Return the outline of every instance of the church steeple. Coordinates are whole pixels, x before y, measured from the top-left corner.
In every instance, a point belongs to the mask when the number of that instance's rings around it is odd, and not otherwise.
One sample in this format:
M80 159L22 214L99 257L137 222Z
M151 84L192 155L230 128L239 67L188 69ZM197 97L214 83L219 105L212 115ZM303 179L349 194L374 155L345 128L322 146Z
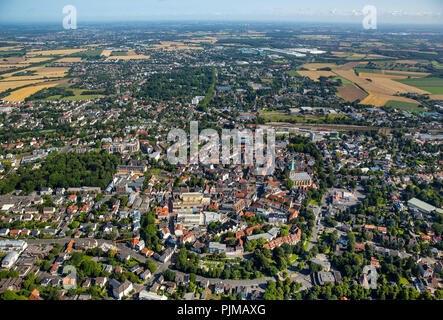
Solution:
M290 170L290 171L294 171L295 169L295 163L293 158L292 160Z

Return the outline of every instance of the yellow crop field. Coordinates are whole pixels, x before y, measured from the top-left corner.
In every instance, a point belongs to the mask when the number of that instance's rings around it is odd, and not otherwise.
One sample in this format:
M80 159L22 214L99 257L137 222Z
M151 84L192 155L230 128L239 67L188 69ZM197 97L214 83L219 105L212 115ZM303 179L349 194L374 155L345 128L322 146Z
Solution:
M80 57L64 57L66 58L62 58L55 61L56 62L60 63L64 63L67 62L65 63L77 62L81 62L82 60L82 58Z
M24 101L24 99L37 92L43 89L53 87L59 84L59 82L55 81L57 82L47 82L49 83L33 86L32 86L20 89L14 91L7 96L3 98L3 100L11 102L17 102Z
M198 46L195 46L190 44L188 45L182 42L176 41L161 41L160 44L154 44L152 49L162 49L170 51L177 50L203 50L203 48Z
M101 52L101 56L109 57L111 54L113 50L111 49L107 49L105 50L104 50Z
M405 64L409 64L414 65L418 63L418 61L414 60L397 60L396 63Z
M217 42L217 38L213 37L207 37L199 39L194 39L186 40L186 42L195 43L213 43Z
M143 55L137 55L133 54L135 55L117 56L110 56L105 60L136 60L149 59L150 57L151 56Z
M393 73L401 75L408 75L420 77L426 76L431 74L430 73L422 72L405 71L391 70L382 70L383 73Z
M64 77L69 70L69 67L31 67L26 69L5 74L1 76L5 78L1 81L11 81L30 80L34 80L46 78L60 78ZM21 73L27 71L35 71L36 73L32 75L13 76L16 74Z
M365 79L356 75L353 70L341 70L335 69L335 73L357 84L370 93L386 95L393 95L397 93L417 92L421 94L425 94L429 92L403 84L387 78L382 78L371 75L371 77L365 77L372 80L372 82Z
M365 78L371 78L376 77L380 78L397 79L405 79L408 77L405 75L392 75L373 73L365 73L361 72L360 74L359 72L359 76Z
M296 72L302 76L305 77L309 77L311 80L318 81L319 77L323 76L324 77L335 76L335 73L334 73L330 71L305 71L301 70Z
M47 80L25 80L23 81L1 81L0 84L0 92L2 92L9 89L13 89L27 85L34 84L46 81Z
M352 82L365 90L369 95L360 102L362 104L368 104L379 107L384 105L390 100L407 102L412 103L418 103L415 100L395 95L397 94L412 92L416 92L420 94L429 94L429 92L392 80L407 77L406 73L410 75L410 72L400 72L396 75L392 75L371 73L359 73L358 77L352 68L356 66L345 64L347 65L331 68L334 73ZM417 76L423 76L424 74L420 73L416 73ZM391 72L390 70L386 70L383 72Z
M360 62L352 61L354 62L349 62L342 65L336 66L336 69L339 70L351 70L355 67L360 64L367 64L367 62Z
M19 46L18 46L8 46L4 47L0 47L0 51L6 51L19 50L23 48Z
M441 94L433 94L435 95L431 95L429 96L431 100L442 100L443 102L443 95Z
M38 63L46 61L52 59L48 57L34 57L32 58L27 58L25 61L29 63Z
M390 100L407 102L412 103L418 103L415 100L399 96L394 96L379 94L374 94L370 93L367 97L360 102L360 104L369 104L378 107L384 106Z
M26 63L25 58L23 57L9 57L5 58L2 58L0 63L5 64L11 64Z
M28 56L49 55L69 55L75 53L76 53L87 50L88 49L61 49L57 50L48 50L36 51L32 51L27 53Z
M28 66L28 64L0 64L0 67L7 68L20 68Z

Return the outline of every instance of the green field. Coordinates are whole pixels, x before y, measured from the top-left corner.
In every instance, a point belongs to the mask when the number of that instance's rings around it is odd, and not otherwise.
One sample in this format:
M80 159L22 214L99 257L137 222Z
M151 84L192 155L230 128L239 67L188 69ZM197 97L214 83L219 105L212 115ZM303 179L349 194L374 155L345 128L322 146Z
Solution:
M409 85L429 92L433 94L443 94L443 79L441 78L437 78L433 77L435 78L427 78L411 79L407 79L395 80L401 83Z
M289 70L291 71L287 71L286 73L291 76L294 77L301 77L301 75L295 70Z
M70 96L62 97L61 95L57 95L46 98L40 100L57 101L55 100L70 101L75 101L84 100L95 99L100 97L101 96L96 94L92 95L81 95L80 93L76 93L74 96Z
M340 79L342 81L342 85L344 86L346 85L350 85L353 83L347 79L340 76L336 76L336 77L333 78L337 80L338 79Z
M391 100L387 102L385 106L388 107L407 111L416 113L420 112L425 111L425 109L421 107L420 108L418 103L416 104L407 102Z
M111 56L127 56L127 52L125 51L112 51L111 54Z
M311 121L311 123L325 123L327 117L329 119L338 118L348 118L342 115L336 114L330 114L323 116L314 116L296 115L292 115L276 111L267 112L263 112L259 115L263 118L268 122L290 122L305 123Z
M443 64L441 64L434 60L435 61L432 61L433 66L438 69L443 69Z

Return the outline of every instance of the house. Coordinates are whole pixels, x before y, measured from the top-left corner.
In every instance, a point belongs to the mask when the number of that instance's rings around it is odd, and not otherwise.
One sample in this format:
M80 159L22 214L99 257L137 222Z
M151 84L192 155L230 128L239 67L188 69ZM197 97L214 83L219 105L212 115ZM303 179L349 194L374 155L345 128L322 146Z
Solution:
M167 297L163 295L159 295L154 292L150 292L145 290L141 290L139 294L139 299L142 300L167 300Z
M71 289L75 289L77 285L76 284L76 279L75 275L71 274L69 274L69 275L63 278L62 281L63 288L67 290Z
M96 277L94 281L95 285L99 287L99 288L103 288L107 282L107 277Z
M139 251L143 249L145 247L145 243L144 240L141 240L136 244L135 249Z
M91 280L89 279L87 279L83 282L82 287L83 288L89 288L91 284Z
M31 300L44 300L40 297L39 293L40 292L36 289L34 289L31 293L28 299Z
M111 265L105 264L104 266L103 264L102 270L105 272L111 273L113 269L113 266Z
M113 294L116 299L121 300L124 296L128 296L131 291L133 290L133 286L131 282L127 280L125 280L125 281L115 288L113 290Z
M213 288L213 292L216 294L222 294L224 291L224 286L222 282L217 282L219 283L214 284Z
M140 274L140 278L143 280L146 280L150 278L151 277L151 273L149 269L146 269L145 271Z
M159 261L164 263L168 261L169 261L172 256L174 252L171 248L167 248L162 254L163 255L159 255L158 258Z
M130 260L129 259L132 257L128 254L124 254L119 252L119 253L116 254L116 259L121 262L125 262Z
M58 268L59 270L60 265L56 263L54 263L50 269L50 273L53 275L56 275L58 272Z

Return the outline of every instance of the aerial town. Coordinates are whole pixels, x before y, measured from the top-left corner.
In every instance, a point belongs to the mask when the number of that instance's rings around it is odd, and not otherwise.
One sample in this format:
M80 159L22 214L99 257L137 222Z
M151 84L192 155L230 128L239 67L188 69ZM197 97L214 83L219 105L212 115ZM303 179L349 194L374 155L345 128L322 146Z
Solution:
M0 300L437 300L443 299L443 144L443 32L410 29L402 33L386 29L375 34L307 26L235 24L169 26L161 23L147 26L84 26L75 30L43 28L2 28L0 35ZM168 156L172 144L167 133L176 128L189 133L192 120L198 122L198 131L230 129L245 130L272 129L275 133L275 168L271 175L257 175L253 165L212 163L170 163Z

